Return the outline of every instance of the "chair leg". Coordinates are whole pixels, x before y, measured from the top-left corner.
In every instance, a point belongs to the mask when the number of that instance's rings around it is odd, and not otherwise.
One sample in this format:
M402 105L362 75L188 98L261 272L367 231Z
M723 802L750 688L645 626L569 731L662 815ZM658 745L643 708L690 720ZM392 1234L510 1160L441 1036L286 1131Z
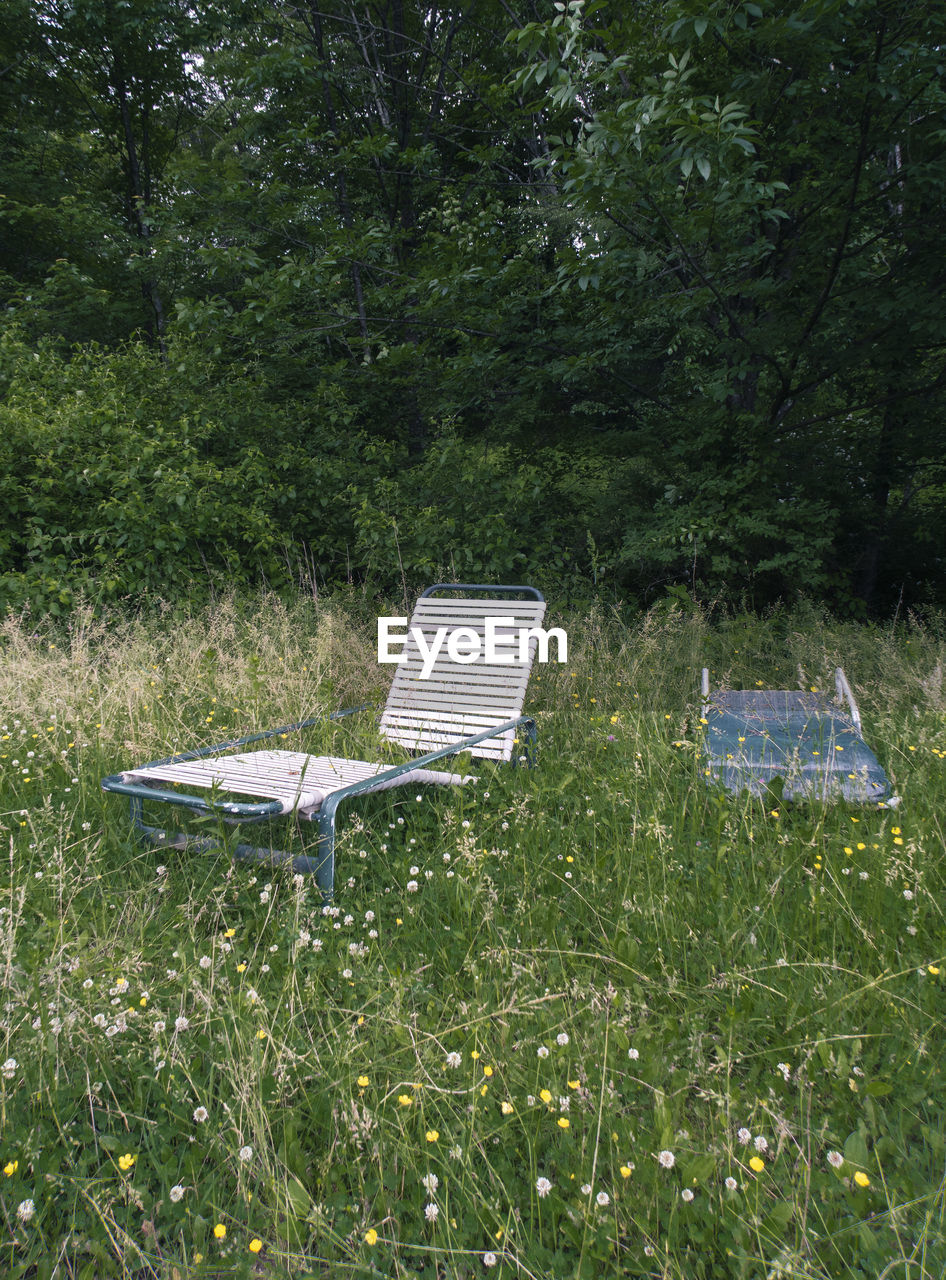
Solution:
M315 861L315 872L317 883L322 894L323 905L330 905L333 899L334 884L335 806L331 804L330 796L314 816L318 826L318 849L315 857L309 861Z

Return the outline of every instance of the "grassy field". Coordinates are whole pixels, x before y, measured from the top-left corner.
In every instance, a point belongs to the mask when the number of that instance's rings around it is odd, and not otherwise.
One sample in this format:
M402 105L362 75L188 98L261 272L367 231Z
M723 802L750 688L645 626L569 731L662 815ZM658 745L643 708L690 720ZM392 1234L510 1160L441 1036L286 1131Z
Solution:
M481 767L475 788L387 791L342 813L334 909L326 915L312 881L205 853L141 850L131 838L123 802L99 791L100 777L130 764L382 695L390 671L375 664L374 606L263 603L149 621L75 619L55 636L8 620L0 652L1 932L3 962L0 1274L11 1277L437 1277L670 1277L941 1278L946 1267L944 1074L946 707L942 629L841 626L808 608L709 624L699 613L660 608L627 627L603 612L564 618L553 600L547 622L569 627L569 664L536 668L527 705L539 722L540 762L535 770ZM698 765L700 666L724 686L829 687L839 661L853 682L869 740L903 799L899 810L791 807L714 795ZM368 758L379 748L370 714L308 735L305 745Z

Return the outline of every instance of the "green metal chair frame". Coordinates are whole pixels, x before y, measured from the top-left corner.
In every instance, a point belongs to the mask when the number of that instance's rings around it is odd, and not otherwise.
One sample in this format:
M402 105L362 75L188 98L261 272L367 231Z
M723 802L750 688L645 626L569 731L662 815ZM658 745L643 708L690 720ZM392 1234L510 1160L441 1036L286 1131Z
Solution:
M497 609L512 627L538 627L545 613L545 600L540 591L524 585L436 584L423 591L411 622L402 661L397 667L379 727L383 735L413 751L428 748L424 754L401 765L388 766L280 751L231 756L220 754L371 709L369 703L172 756L102 779L103 790L128 796L131 822L140 842L154 846L208 850L221 848L217 838L201 838L147 824L143 815L145 802L162 802L207 815L216 814L230 824L257 823L292 814L317 823L317 853L304 856L239 842L231 851L233 858L276 865L290 863L295 872L314 875L326 903L334 892L336 814L341 803L368 792L419 782L459 785L474 779L428 770L429 765L463 752L516 763L513 751L523 733L527 742L523 757L530 766L535 763L535 720L520 714L537 641L530 641L527 663L494 668L481 662L459 665L439 655L426 682L419 679L420 653L410 629L420 627L426 637L439 625L465 626L482 632L484 618ZM255 772L245 777L258 779L255 792L234 783L234 765L252 770L254 763L272 761L282 781L268 788L269 798L254 802L226 799L226 793L267 795L267 786ZM525 602L472 599L440 601L439 594L463 592L527 596ZM365 775L325 790L317 785L327 775L339 777L346 771ZM161 781L211 788L210 797L155 785ZM316 787L308 791L304 787L309 774L318 779ZM286 782L289 775L300 778L298 784Z

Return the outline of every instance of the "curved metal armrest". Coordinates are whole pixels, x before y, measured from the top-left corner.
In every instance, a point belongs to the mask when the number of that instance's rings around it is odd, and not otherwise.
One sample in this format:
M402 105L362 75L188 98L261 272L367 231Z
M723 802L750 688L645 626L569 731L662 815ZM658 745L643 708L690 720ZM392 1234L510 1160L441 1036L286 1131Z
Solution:
M329 794L316 814L333 813L340 801L354 795L372 790L380 783L391 780L442 759L461 753L469 747L524 724L535 724L533 716L520 716L491 729L436 750L402 765L395 766L371 777L351 784Z

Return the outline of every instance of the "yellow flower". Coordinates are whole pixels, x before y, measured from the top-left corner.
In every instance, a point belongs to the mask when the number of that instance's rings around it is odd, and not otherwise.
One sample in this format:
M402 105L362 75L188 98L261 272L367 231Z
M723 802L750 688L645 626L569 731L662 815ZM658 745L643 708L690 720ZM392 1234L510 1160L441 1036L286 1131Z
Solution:
M261 1040L265 1040L267 1036L267 1031L260 1029L257 1033L257 1039Z
M493 1074L493 1067L489 1065L485 1065L483 1068L483 1072L486 1077L491 1077Z
M404 1094L398 1095L398 1103L402 1106L406 1107L412 1105L413 1100L410 1095Z
M427 1131L425 1136L428 1143L436 1143L439 1138L439 1131L432 1129Z
M764 1161L758 1156L753 1156L749 1162L750 1167L753 1171L758 1173L762 1171L765 1167Z
M219 1223L214 1226L213 1233L216 1238L220 1240L224 1239L227 1233L226 1225Z
M870 1180L868 1176L861 1171L857 1171L854 1175L854 1181L862 1188L870 1186Z
M513 1104L508 1101L503 1101L501 1105L501 1110L504 1115L512 1114L514 1110Z
M5 1164L3 1171L7 1177L11 1177L18 1170L18 1160L14 1160Z
M370 1082L368 1077L364 1075L360 1075L357 1079L357 1083L359 1087L364 1088L368 1087Z
M573 1090L577 1090L580 1086L580 1080L568 1080L567 1083L568 1087Z
M224 933L224 937L228 939L234 937L236 932L235 928L228 928Z
M480 1054L478 1050L475 1049L471 1051L471 1057L474 1061L480 1058Z
M632 1172L629 1166L623 1164L620 1168L620 1173L622 1178L626 1179L630 1177Z
M931 964L928 967L928 972L935 976L939 975L940 971L940 967L935 965Z
M568 1118L563 1116L560 1116L557 1121L558 1126L564 1130L570 1128L570 1122Z
M372 1246L377 1242L378 1234L374 1228L370 1228L365 1234L364 1238L366 1243L370 1246Z
M136 1161L136 1155L129 1153L123 1154L125 1155L120 1156L118 1162L120 1170L124 1172L132 1168L132 1167Z
M145 995L140 999L139 1003L141 1007L145 1007L148 1003L148 999Z
M485 1096L488 1091L488 1086L485 1082L480 1089L481 1096Z
M241 973L246 970L247 966L245 962L241 962L241 963L237 965L237 972Z
M539 1095L540 1099L547 1104L551 1102L552 1096L551 1092L547 1089L542 1089Z
M260 1252L263 1246L261 1240L257 1238L253 1238L249 1243L248 1247L251 1253L257 1254Z
M896 835L901 835L901 829L897 826L891 826L891 834Z

